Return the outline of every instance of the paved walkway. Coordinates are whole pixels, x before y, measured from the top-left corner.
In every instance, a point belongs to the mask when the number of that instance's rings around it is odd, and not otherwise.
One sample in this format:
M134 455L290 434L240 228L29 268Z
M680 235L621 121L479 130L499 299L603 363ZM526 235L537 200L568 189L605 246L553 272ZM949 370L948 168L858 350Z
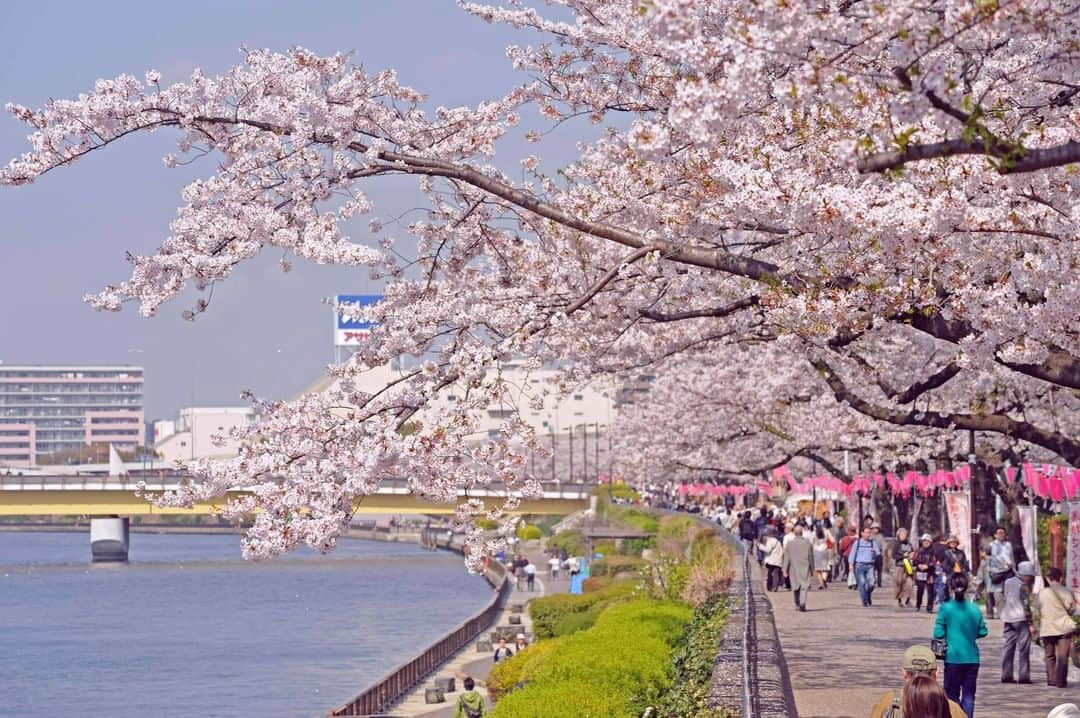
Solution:
M463 690L462 681L466 675L473 677L478 683L476 690L482 694L491 708L491 702L483 684L493 665L491 653L478 653L476 646L477 640L487 639L490 631L485 631L481 638L469 643L449 660L444 666L415 689L402 701L391 708L390 712L395 716L433 718L452 718L457 698ZM546 570L538 571L534 592L513 590L504 610L494 625L503 627L509 623L510 607L516 604L524 604L531 600L545 595L569 592L569 583L564 572L559 572L563 577L559 579L549 579ZM456 676L456 692L446 694L446 703L439 705L430 705L424 703L424 689L434 685L434 678L443 676ZM538 548L525 551L525 555L539 567L547 567L547 556ZM521 632L530 635L532 631L531 620L526 609L522 614Z
M799 718L866 718L881 693L901 685L899 666L904 649L913 644L929 645L935 615L897 607L888 582L874 593L875 606L862 608L857 594L841 583L832 583L827 590L815 590L809 593L807 613L796 612L791 592L769 593L798 711ZM1032 645L1032 685L1000 684L1000 662L1003 626L1000 620L988 620L989 636L979 641L982 662L976 694L976 717L1043 718L1051 708L1063 702L1080 700L1080 685L1072 681L1067 689L1046 687L1042 648Z

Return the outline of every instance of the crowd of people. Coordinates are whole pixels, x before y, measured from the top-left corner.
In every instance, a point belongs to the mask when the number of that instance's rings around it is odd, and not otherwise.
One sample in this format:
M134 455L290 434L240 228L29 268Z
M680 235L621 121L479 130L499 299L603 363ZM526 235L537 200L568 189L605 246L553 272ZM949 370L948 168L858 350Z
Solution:
M1051 566L1044 574L1045 587L1034 593L1039 570L1034 562L1019 560L1004 528L997 528L991 541L979 548L979 567L974 573L957 536L920 534L917 543L903 527L887 540L874 516L864 515L856 528L839 516L812 515L810 509L793 512L770 506L738 511L721 504L702 503L691 511L708 517L735 535L762 567L766 591L791 590L798 611L807 611L807 593L813 589L824 590L835 582L857 591L862 607L872 607L875 589L882 588L886 570L891 578L892 597L898 608L937 614L928 645L913 647L903 657L904 688L886 697L876 706L871 718L893 718L917 716L967 718L974 716L976 687L981 661L978 641L989 633L987 620L1001 620L1004 640L1000 665L1001 683L1031 684L1030 653L1034 639L1041 643L1048 685L1065 689L1078 607L1060 569ZM1050 714L1055 717L1080 715L1076 707L1066 703ZM937 685L939 659L943 664L943 688ZM974 601L977 595L984 599L985 611Z

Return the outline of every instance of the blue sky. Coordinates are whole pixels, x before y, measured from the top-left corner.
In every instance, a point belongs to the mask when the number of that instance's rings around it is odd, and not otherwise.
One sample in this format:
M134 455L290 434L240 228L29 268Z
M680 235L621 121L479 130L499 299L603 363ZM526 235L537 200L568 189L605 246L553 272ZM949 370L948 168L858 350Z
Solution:
M241 388L265 397L288 397L315 379L332 358L330 311L320 300L338 293L379 293L364 272L315 266L295 259L293 272L285 276L275 267L281 253L266 253L216 289L210 310L192 324L179 317L190 301L173 302L148 321L129 309L117 314L95 312L81 301L82 295L126 278L125 252L150 253L167 230L185 182L213 171L210 163L169 171L160 158L174 148L175 136L164 134L137 138L20 189L0 188L0 360L6 364L37 363L139 364L145 367L147 418L167 418L184 404L221 405L238 403ZM212 75L239 61L241 45L282 50L298 44L323 54L346 50L369 69L396 67L401 81L429 94L431 104L461 105L500 95L525 77L514 73L504 55L505 45L536 43L537 36L483 23L461 11L451 0L349 0L294 2L186 0L176 4L109 0L94 3L68 2L3 3L0 7L0 100L37 107L49 98L72 97L101 77L158 69L166 82L184 80L196 66ZM368 188L380 217L419 205L410 183L397 178ZM4 162L27 149L24 127L6 114L0 117L0 154ZM576 138L564 134L544 143L548 163L566 164ZM519 154L515 151L503 166L515 166ZM364 242L361 222L352 237Z

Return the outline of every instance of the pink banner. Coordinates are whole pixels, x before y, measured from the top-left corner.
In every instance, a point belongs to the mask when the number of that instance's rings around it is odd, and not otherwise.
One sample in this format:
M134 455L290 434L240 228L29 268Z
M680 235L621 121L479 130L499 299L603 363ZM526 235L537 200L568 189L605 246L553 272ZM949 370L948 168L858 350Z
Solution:
M1072 592L1078 603L1080 603L1080 502L1074 502L1069 505L1068 518L1069 516L1066 570L1066 584Z
M951 491L945 493L946 509L951 533L958 538L960 547L968 558L969 566L973 565L971 551L971 525L970 498L967 491Z

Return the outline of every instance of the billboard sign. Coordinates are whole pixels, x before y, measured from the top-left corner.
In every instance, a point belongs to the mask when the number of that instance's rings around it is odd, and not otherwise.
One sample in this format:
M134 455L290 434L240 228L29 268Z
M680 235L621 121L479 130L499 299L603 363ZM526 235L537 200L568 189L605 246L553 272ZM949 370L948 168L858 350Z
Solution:
M334 340L335 346L347 346L357 344L370 333L371 323L354 319L343 315L339 311L339 306L343 305L364 306L375 304L382 299L382 295L336 295L334 304L335 334Z

